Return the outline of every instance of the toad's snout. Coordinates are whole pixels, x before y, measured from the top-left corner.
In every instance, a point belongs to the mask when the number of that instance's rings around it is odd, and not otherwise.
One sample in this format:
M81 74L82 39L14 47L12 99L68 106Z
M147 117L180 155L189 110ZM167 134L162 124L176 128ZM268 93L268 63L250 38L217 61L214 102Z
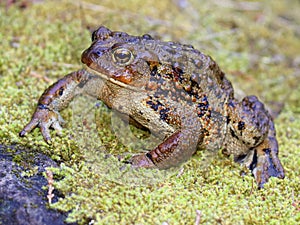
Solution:
M103 55L104 51L105 50L100 48L96 48L92 46L86 50L82 53L81 59L82 63L87 64L85 65L89 66L93 63L95 63L97 59Z
M86 50L82 53L81 59L82 63L87 64L85 65L90 66L96 59L95 54L90 48Z

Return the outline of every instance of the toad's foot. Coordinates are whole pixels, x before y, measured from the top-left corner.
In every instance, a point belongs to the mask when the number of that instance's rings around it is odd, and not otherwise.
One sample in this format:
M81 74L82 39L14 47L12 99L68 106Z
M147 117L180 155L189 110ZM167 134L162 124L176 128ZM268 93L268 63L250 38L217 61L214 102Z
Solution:
M270 147L266 146L264 142L256 148L256 155L254 155L253 161L250 167L255 178L259 188L263 188L264 184L267 182L270 177L276 177L282 179L284 178L284 170L277 156L274 151L271 150Z
M39 127L42 133L44 139L47 143L51 143L51 138L49 128L54 128L52 129L56 130L58 135L61 135L62 128L61 126L64 122L64 121L58 112L50 110L42 105L39 105L36 110L32 117L31 121L27 124L19 134L20 137L23 137L37 127Z
M139 154L134 156L129 160L130 165L131 163L134 168L144 167L142 168L156 168L155 164L152 161L147 155L148 154Z

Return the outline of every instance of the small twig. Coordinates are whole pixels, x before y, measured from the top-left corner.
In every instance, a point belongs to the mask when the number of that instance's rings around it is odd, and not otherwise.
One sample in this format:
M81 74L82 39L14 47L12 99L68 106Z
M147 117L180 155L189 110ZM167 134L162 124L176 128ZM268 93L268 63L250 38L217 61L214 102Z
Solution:
M249 196L252 195L252 194L254 190L254 179L252 179L252 183L251 188L249 195Z
M200 210L196 210L196 216L195 225L199 225L200 223L202 214Z
M48 83L52 82L52 80L46 76L41 75L41 74L34 71L30 71L30 76L40 79L42 79L46 82Z
M180 177L183 173L184 171L184 167L182 167L179 171L176 177Z
M257 2L252 2L248 1L240 2L237 3L237 2L230 0L226 0L220 1L212 0L213 4L226 8L231 8L236 10L245 11L256 11L261 10L262 6L261 3Z
M54 197L54 194L52 193L54 189L53 184L54 180L53 179L53 175L52 171L46 169L46 173L48 184L48 194L47 196L49 204L53 203L52 202L52 198Z

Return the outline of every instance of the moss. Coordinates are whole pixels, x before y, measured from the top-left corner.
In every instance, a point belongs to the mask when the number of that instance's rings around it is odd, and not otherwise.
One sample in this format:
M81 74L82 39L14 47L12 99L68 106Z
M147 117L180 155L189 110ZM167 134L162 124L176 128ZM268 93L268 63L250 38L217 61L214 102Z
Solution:
M90 1L75 3L68 1L54 2L46 1L41 4L32 4L23 10L14 6L0 9L0 38L1 42L0 55L0 134L1 144L22 146L33 152L42 152L50 156L61 164L59 168L52 168L56 178L55 187L64 195L50 207L69 212L67 222L86 224L86 220L93 220L95 224L161 224L165 222L169 224L190 224L195 222L197 209L201 211L201 223L214 224L296 224L300 222L299 204L300 127L299 81L299 31L296 21L300 20L298 11L300 7L298 1L235 1L233 5L227 5L214 1L201 2L195 1L183 1L187 5L180 5L178 1L123 1L118 2L105 0L101 4ZM232 158L226 158L220 154L199 152L183 165L170 171L133 170L119 161L125 160L142 146L118 138L111 119L112 113L106 107L90 99L77 101L63 112L63 117L68 121L62 137L55 137L52 145L45 144L39 131L36 130L23 139L18 138L18 133L30 118L37 99L44 89L57 79L70 72L81 68L80 54L90 43L90 33L88 28L92 29L102 24L116 30L120 30L137 35L147 33L165 40L172 40L190 44L215 58L237 89L237 93L255 94L270 104L270 108L275 107L277 103L284 104L284 108L275 121L280 149L280 158L286 170L286 177L283 181L272 177L263 190L257 190L249 171L232 162ZM146 139L149 134L131 128L134 135ZM26 155L14 156L14 161L18 163L26 162ZM34 167L25 174L29 175L35 172ZM244 176L239 175L241 171L246 172Z

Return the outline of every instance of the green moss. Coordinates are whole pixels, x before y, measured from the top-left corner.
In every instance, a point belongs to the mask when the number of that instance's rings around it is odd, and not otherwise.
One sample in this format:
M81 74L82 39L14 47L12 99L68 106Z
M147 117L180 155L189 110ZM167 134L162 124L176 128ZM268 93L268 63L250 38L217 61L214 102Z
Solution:
M299 31L296 21L299 21L299 4L296 0L279 1L227 1L234 5L225 5L215 1L186 1L187 5L183 6L177 5L178 1L103 1L84 1L79 4L68 1L54 2L46 1L41 4L32 4L23 10L13 7L0 9L0 38L1 42L0 55L0 136L1 144L22 146L32 153L41 152L48 155L61 164L59 168L50 168L54 173L56 181L53 185L65 196L49 207L70 212L67 221L85 224L87 220L93 220L95 224L161 224L165 222L169 224L191 224L195 222L197 209L201 211L201 224L300 224L299 206L300 202L300 175L299 171L300 159L300 120ZM90 43L90 33L87 28L93 29L100 25L105 25L114 30L119 30L138 35L147 33L165 40L179 41L190 44L212 56L226 73L236 88L239 95L246 93L258 95L262 99L273 109L279 103L284 103L284 108L275 121L280 149L280 158L285 168L286 176L284 180L273 178L265 185L265 189L258 191L249 171L220 154L199 152L183 166L167 171L132 170L121 162L139 150L143 144L123 140L114 132L113 113L104 106L90 99L77 100L62 113L67 122L63 137L55 137L52 145L45 144L40 132L36 130L23 139L18 138L18 133L30 118L37 99L46 87L59 78L70 72L81 68L80 54ZM131 133L137 138L147 139L148 133L131 128ZM21 164L27 160L26 154L14 156L14 161ZM24 175L32 175L36 168L29 168ZM241 171L247 172L245 176L240 175Z

